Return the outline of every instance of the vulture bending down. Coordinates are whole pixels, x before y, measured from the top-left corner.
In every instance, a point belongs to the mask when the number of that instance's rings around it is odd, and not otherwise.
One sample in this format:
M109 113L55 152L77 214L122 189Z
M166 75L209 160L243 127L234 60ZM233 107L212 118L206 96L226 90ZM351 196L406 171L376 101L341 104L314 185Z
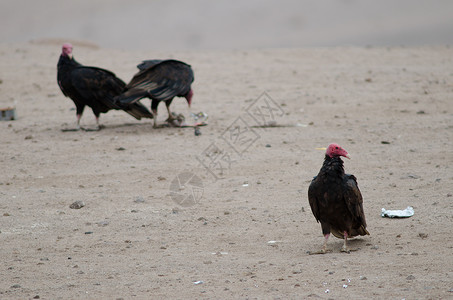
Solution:
M158 105L161 101L165 102L170 120L174 119L170 110L170 105L174 97L185 97L190 108L193 95L193 91L191 85L194 80L194 74L190 65L180 61L174 60L146 60L137 66L140 70L125 87L125 91L115 99L120 106L133 104L141 99L146 97L151 99L151 109L154 116L154 127L157 127L157 109Z
M349 158L349 153L337 144L330 144L327 149L323 165L318 174L312 181L308 190L308 197L312 212L317 221L321 223L322 232L325 238L324 244L322 250L313 254L326 253L327 243L330 233L339 238L344 239L344 244L341 252L349 252L347 245L347 238L359 235L370 235L366 228L366 224L362 196L357 184L356 176L345 173L341 156Z
M77 126L76 130L80 129L80 120L85 106L90 106L96 118L97 129L100 129L99 120L100 113L105 113L112 109L121 109L139 120L143 117L148 118L154 117L147 108L140 103L135 103L119 107L114 101L114 97L120 95L126 85L122 80L116 77L114 73L100 68L84 66L77 62L72 55L72 44L65 43L62 48L62 52L57 65L57 79L59 87L65 96L71 98L76 106L77 122Z

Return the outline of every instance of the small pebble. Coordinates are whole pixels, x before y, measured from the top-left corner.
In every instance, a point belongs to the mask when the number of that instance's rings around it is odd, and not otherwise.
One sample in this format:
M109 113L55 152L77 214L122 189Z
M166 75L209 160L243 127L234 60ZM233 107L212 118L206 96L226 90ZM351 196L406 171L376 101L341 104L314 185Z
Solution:
M266 144L265 147L270 148L272 146L270 144Z
M424 239L428 237L428 234L424 233L419 233L419 238L420 236L423 240Z
M82 201L76 201L69 206L72 209L79 209L85 206L85 203Z
M139 196L135 198L134 202L137 203L144 203L145 201L143 197Z
M405 278L408 280L413 280L416 278L414 277L416 276L410 275Z

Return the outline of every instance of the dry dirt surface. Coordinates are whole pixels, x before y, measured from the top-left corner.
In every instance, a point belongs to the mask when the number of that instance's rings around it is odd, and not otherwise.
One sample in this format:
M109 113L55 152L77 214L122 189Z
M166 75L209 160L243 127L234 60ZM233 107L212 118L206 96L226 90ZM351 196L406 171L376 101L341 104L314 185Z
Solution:
M327 48L182 52L124 51L101 48L88 43L74 42L74 55L81 63L110 69L127 82L136 71L135 67L142 59L175 58L191 63L195 73L193 111L209 114L208 125L200 128L201 135L195 136L193 128L152 128L152 120L137 121L120 110L101 115L102 131L61 132L65 128L74 127L76 118L72 101L64 97L56 84L56 67L62 40L46 40L20 44L0 44L0 107L16 106L18 120L0 122L0 256L0 299L220 299L231 298L254 299L448 299L453 297L452 189L453 183L453 51L450 47L394 48ZM356 175L362 193L370 235L350 241L351 254L341 253L342 240L331 237L326 255L308 255L308 251L320 250L323 242L320 226L311 213L307 197L308 184L322 165L324 154L320 149L332 142L342 145L353 157L345 162L346 172ZM408 205L414 208L415 216L405 219L381 218L381 209L405 209ZM190 119L190 112L184 99L175 99L172 109ZM86 127L95 126L94 114L87 108L81 122ZM159 124L167 119L165 105L160 105ZM80 200L86 205L76 210L70 205Z

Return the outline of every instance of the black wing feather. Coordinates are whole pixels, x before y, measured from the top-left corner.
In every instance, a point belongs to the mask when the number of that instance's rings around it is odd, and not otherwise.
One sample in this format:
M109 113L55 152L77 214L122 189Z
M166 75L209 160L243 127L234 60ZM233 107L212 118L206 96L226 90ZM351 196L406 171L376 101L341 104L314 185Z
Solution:
M125 91L122 95L117 98L121 104L133 103L145 97L148 97L154 100L161 101L165 101L170 100L177 96L184 96L191 90L191 84L194 80L194 75L190 65L184 63L176 60L166 60L162 61L154 60L146 61L151 66L138 72L126 86Z

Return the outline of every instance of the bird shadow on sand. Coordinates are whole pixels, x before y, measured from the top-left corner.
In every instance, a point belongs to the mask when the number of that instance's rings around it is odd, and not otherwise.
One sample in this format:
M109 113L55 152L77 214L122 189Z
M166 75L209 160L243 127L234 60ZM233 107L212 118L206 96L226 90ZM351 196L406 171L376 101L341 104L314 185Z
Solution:
M355 252L364 251L361 249L364 249L367 242L365 239L357 238L351 238L353 239L348 239L348 248L349 252L347 252L341 251L343 243L343 240L337 240L334 242L329 243L329 244L325 253L321 253L321 251L322 245L320 244L318 249L310 250L305 251L308 255L327 254L332 253L339 254L337 253L344 254L352 254Z
M104 132L112 130L125 129L140 129L148 131L173 128L175 129L188 128L194 128L194 125L176 126L172 124L168 123L163 123L158 125L154 128L152 123L123 123L119 124L100 125L100 128L88 127L82 127L78 129L76 128L63 128L59 130L62 132L76 132L80 131L89 132ZM207 126L206 122L201 124L197 124L196 126Z

